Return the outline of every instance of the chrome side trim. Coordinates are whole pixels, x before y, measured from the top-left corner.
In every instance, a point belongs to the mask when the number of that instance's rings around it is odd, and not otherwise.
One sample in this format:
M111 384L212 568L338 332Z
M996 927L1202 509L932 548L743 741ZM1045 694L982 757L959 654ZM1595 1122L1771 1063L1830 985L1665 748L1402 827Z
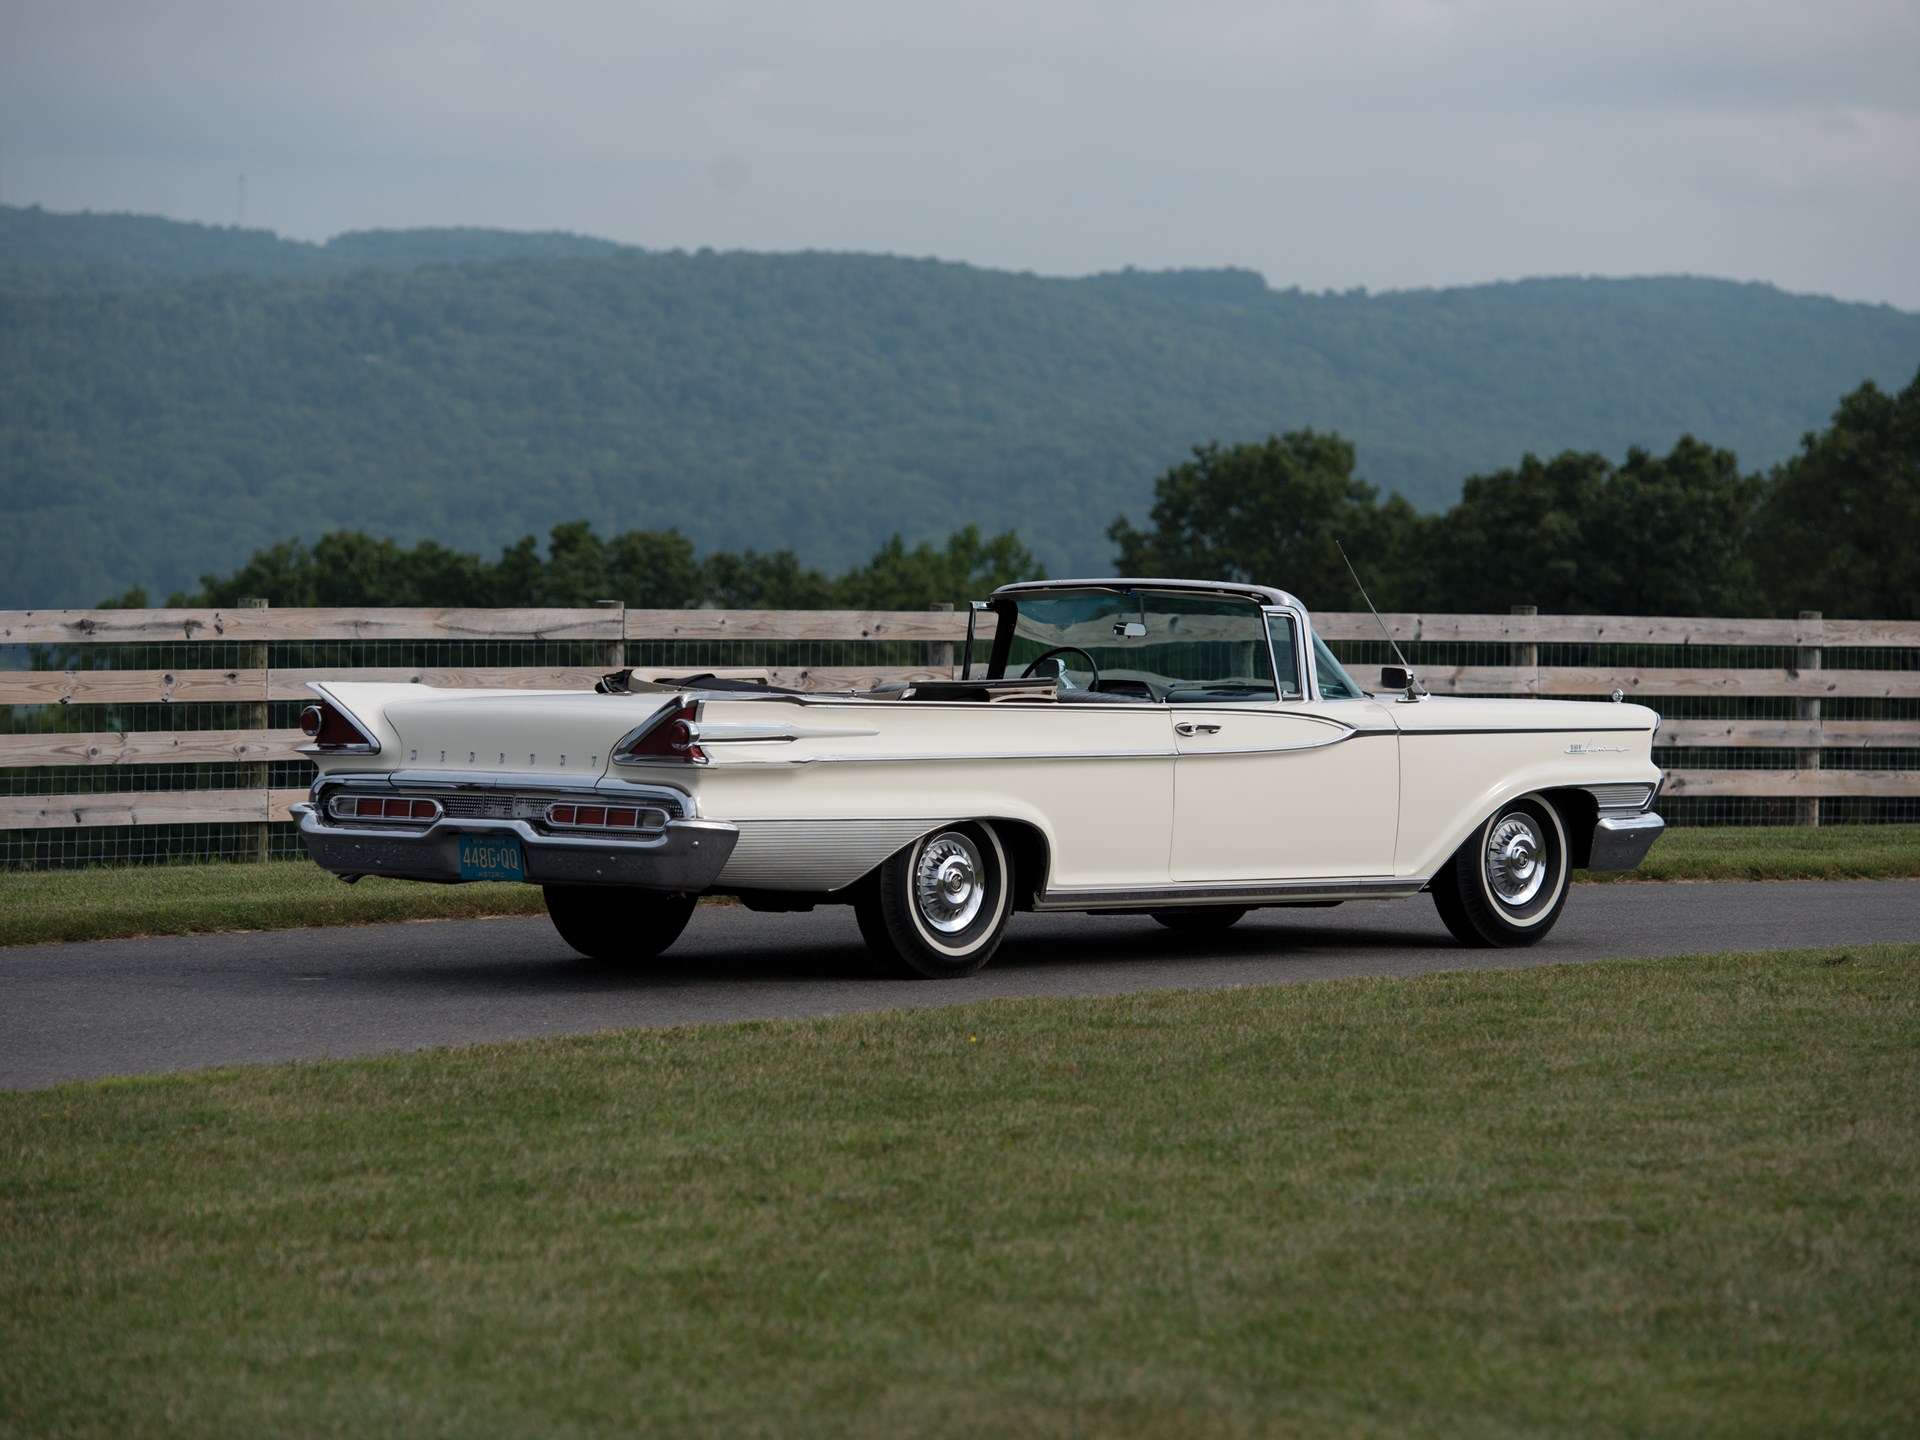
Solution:
M1644 725L1626 726L1535 726L1521 727L1499 726L1430 728L1419 726L1409 726L1398 731L1407 738L1417 738L1427 736L1573 734L1626 733L1650 734L1650 728Z
M1374 878L1254 882L1230 884L1190 882L1160 887L1104 887L1073 890L1047 890L1035 897L1035 911L1075 911L1172 907L1187 905L1233 903L1251 906L1330 900L1405 898L1419 893L1430 881L1430 877L1416 879Z
M894 763L1039 761L1056 762L1098 760L1169 758L1188 760L1210 757L1289 752L1322 748L1360 737L1393 737L1402 733L1391 729L1344 729L1330 737L1285 744L1238 747L1224 746L1182 751L1174 748L1100 751L1056 752L1029 751L997 752L854 753L730 760L729 765L772 764L792 766L814 764L875 764Z
M944 816L880 820L802 819L733 820L740 835L727 864L714 883L717 889L737 888L823 892L841 889L862 877L895 852L933 830L960 817Z
M1082 760L1173 758L1179 753L1170 746L1163 749L1148 749L1074 752L1070 753L1036 751L1004 752L860 753L742 759L726 761L729 766L750 765L868 764L913 763L944 761L1012 761L1017 760L1055 762Z
M789 742L801 739L874 737L880 734L880 730L869 728L810 727L791 725L758 725L742 723L719 723L693 722L689 727L693 741L704 744L739 742Z
M1294 716L1290 718L1312 720L1324 726L1330 733L1310 739L1257 745L1209 745L1204 748L1179 749L1178 758L1183 762L1217 756L1242 756L1256 754L1297 752L1325 748L1357 738L1397 737L1400 732L1392 727L1356 727L1319 716ZM1224 726L1187 721L1174 724L1175 731L1183 738L1190 738L1195 731L1205 734L1218 733Z
M1580 787L1594 797L1597 806L1602 812L1613 811L1642 812L1651 805L1655 788L1651 782L1621 782Z

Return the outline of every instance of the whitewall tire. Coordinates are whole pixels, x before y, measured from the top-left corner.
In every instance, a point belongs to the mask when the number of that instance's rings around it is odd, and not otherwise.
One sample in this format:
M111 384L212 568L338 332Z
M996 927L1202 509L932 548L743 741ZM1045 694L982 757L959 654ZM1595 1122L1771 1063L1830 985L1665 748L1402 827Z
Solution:
M1567 900L1571 871L1565 824L1556 806L1538 794L1501 804L1471 835L1431 884L1436 906L1447 928L1464 944L1476 947L1524 947L1537 943L1553 928Z
M990 823L966 822L940 826L886 860L855 903L862 936L879 959L894 973L914 978L960 978L984 966L1001 944L1012 909L1012 873L1003 843Z

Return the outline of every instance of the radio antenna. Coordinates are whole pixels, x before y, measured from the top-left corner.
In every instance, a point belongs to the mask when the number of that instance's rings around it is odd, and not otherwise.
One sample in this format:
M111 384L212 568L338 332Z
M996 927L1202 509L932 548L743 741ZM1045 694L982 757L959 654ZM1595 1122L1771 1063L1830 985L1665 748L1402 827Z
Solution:
M1370 598L1343 546L1335 539L1335 544L1359 592L1382 631L1398 661L1405 676L1406 699L1417 700L1424 691L1424 686L1416 690L1417 682L1413 670Z

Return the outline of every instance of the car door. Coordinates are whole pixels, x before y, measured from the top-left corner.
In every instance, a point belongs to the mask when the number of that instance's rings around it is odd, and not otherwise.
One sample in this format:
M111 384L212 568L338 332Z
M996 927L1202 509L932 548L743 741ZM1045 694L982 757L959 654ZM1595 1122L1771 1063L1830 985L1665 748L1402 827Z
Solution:
M1168 717L1175 749L1172 879L1188 883L1390 876L1399 824L1399 733L1386 706L1369 698L1285 698L1286 645L1292 646L1298 674L1307 675L1298 620L1290 616L1270 616L1283 699L1257 704L1170 704Z
M1399 742L1387 710L1375 701L1339 701L1256 707L1169 707L1176 748L1172 877L1176 882L1276 880L1390 875L1398 822Z

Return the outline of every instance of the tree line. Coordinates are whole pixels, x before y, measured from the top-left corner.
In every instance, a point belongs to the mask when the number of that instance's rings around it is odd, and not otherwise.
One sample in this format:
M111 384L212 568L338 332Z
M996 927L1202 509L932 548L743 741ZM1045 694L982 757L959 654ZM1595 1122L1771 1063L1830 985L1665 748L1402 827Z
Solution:
M963 527L937 546L927 541L909 548L896 533L863 564L836 575L805 564L793 550L718 552L700 558L692 542L676 530L627 532L603 539L584 521L554 527L544 553L532 534L503 549L496 561L424 540L411 548L357 531L332 531L310 545L290 539L258 551L232 574L204 576L199 590L171 595L168 606L232 607L245 598L264 598L277 607L586 607L603 600L620 600L630 608L813 609L909 609L982 596L997 586L1044 573L1013 531L984 538L976 526ZM151 602L139 587L106 604L110 608L143 608Z
M987 535L1012 529L1054 575L1108 569L1107 523L1149 505L1150 481L1203 439L1250 440L1308 421L1354 442L1370 481L1429 512L1457 499L1460 477L1573 444L1617 457L1639 437L1696 434L1770 465L1860 379L1902 384L1920 353L1920 315L1711 280L1549 281L1367 296L1271 290L1253 272L1181 272L1056 279L878 256L635 253L401 268L402 259L464 253L444 232L339 239L321 254L284 242L323 270L281 274L272 236L97 217L30 217L0 207L0 511L0 607L75 606L141 581L160 594L186 588L288 535L355 529L489 555L511 538L582 518L600 535L678 530L702 555L788 546L832 576L863 566L895 531L914 544L971 521ZM70 293L25 271L121 254L176 277L172 283ZM332 273L349 252L379 266Z
M1798 453L1766 473L1742 473L1734 453L1685 436L1663 457L1635 448L1618 464L1596 453L1568 451L1465 480L1461 499L1442 514L1424 515L1354 476L1354 448L1336 434L1297 430L1255 444L1203 446L1157 481L1150 528L1139 529L1123 516L1109 528L1119 570L1133 574L1197 575L1279 583L1322 609L1361 604L1336 543L1352 557L1376 605L1384 609L1487 613L1526 603L1559 614L1789 615L1808 608L1834 618L1920 619L1920 374L1896 395L1868 382L1843 398L1828 428L1805 436Z
M1204 444L1157 480L1148 529L1120 516L1109 528L1116 573L1236 579L1284 586L1318 609L1357 608L1361 602L1339 552L1344 547L1381 609L1493 613L1527 602L1550 614L1770 615L1815 608L1830 617L1920 619L1920 374L1896 395L1867 382L1843 398L1828 428L1806 436L1798 453L1766 474L1742 472L1734 453L1685 436L1664 456L1633 448L1619 464L1595 453L1567 451L1466 480L1460 501L1443 513L1426 516L1354 475L1355 448L1338 434L1305 429L1237 445ZM636 608L913 608L980 597L1001 583L1043 576L1033 553L1013 530L985 538L975 526L909 548L897 533L865 562L836 575L805 565L793 550L698 553L678 530L628 532L603 539L584 521L555 527L544 552L531 534L489 560L426 540L410 548L356 531L334 531L311 544L284 540L169 604L228 607L245 597L265 597L277 606L584 606L614 598ZM138 589L109 604L145 605Z

